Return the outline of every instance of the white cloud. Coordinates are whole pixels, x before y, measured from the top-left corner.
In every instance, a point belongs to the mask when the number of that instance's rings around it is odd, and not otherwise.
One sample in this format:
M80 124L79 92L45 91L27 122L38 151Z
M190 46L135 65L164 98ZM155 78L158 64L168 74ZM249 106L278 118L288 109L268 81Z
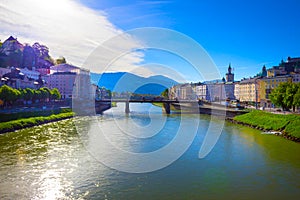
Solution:
M123 52L128 52L133 49L142 47L141 43L130 36L124 37L123 31L115 27L107 18L105 12L90 9L76 1L68 0L2 0L0 3L0 37L3 41L11 35L18 38L21 43L30 43L39 42L49 47L51 55L55 58L62 56L66 57L67 61L75 65L82 66L89 68L95 72L103 71L103 66L98 66L108 62L113 56L118 55ZM120 57L114 64L112 71L131 71L135 68L137 64L143 60L143 53L130 53L123 57ZM105 47L111 49L102 55L94 54L102 58L95 60L96 57L91 56L87 63L86 60L90 55L101 43L121 33L123 37L118 37L113 43L110 39L109 46Z

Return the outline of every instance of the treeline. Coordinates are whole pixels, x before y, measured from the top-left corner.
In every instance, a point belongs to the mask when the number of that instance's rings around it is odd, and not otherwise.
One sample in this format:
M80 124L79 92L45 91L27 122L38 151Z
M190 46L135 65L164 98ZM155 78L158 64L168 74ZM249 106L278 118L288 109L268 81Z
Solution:
M300 83L282 82L284 83L279 84L279 86L272 91L270 95L270 98L273 104L277 106L282 107L283 110L288 110L292 108L294 112L295 110L295 108L300 107Z
M61 95L58 89L56 88L52 89L52 90L46 87L44 87L37 89L26 88L24 89L15 89L9 86L5 85L4 85L0 87L0 105L3 106L13 105L14 103L18 101L33 102L40 101L45 102L49 102L49 101L61 99Z

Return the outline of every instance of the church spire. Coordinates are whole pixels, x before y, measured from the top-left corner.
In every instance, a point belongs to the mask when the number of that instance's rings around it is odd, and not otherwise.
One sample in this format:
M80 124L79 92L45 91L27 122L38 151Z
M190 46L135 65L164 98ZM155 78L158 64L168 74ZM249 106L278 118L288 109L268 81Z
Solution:
M234 82L234 74L232 72L231 62L230 64L229 62L228 73L226 73L226 81L229 82Z
M229 63L228 72L228 74L231 74L232 67L231 69L231 63Z

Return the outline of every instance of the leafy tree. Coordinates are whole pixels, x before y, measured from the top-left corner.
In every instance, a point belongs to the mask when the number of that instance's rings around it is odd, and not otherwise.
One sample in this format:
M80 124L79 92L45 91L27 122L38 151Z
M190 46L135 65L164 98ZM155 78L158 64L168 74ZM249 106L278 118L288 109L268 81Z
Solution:
M289 85L288 81L283 83L279 84L279 86L272 91L270 95L270 100L271 98L272 103L283 108L283 110L288 110L288 106L285 102L284 100L285 94L286 91Z
M6 85L2 85L4 86L1 86L0 91L0 99L3 100L5 105L11 104L17 100L20 94L20 92L16 89L14 89Z
M61 99L61 95L58 89L57 88L53 88L51 91L51 98L55 100Z
M42 95L40 90L34 90L34 94L33 97L34 101L39 100L43 99L42 98Z
M51 90L50 89L46 87L43 87L38 90L41 92L41 99L45 101L47 101L51 96Z
M299 88L299 84L292 83L288 82L284 82L284 83L279 84L279 86L272 91L270 95L270 98L272 102L273 103L277 106L279 106L283 108L283 110L288 110L293 107L293 111L295 111L295 107L298 106L299 100L297 99L298 95L297 95Z
M28 69L32 69L33 66L34 68L36 61L36 56L34 50L30 45L26 44L23 51L23 58L22 65L23 67L27 67Z
M108 98L111 98L112 97L112 93L111 90L107 90Z
M166 89L161 93L161 97L162 96L166 98L168 98L168 89Z
M45 87L41 88L47 92L47 98L50 99L51 99L51 90L49 88Z
M284 100L283 100L285 104L286 104L288 109L291 108L293 108L293 111L295 111L294 98L295 94L296 94L298 89L298 85L293 83L288 83L288 87L286 89L285 93Z
M13 93L11 101L13 103L17 101L19 98L20 100L21 94L21 92L17 89L13 89Z
M300 83L296 84L298 85L298 88L294 96L293 101L293 106L296 107L300 107Z
M20 88L19 90L20 94L19 97L20 99L24 99L24 94L25 96L23 89Z
M27 101L32 100L34 96L34 90L33 90L29 88L25 88L27 89L23 89L24 96L24 100Z
M55 63L56 65L66 63L66 59L63 57L59 57L59 58L55 60Z

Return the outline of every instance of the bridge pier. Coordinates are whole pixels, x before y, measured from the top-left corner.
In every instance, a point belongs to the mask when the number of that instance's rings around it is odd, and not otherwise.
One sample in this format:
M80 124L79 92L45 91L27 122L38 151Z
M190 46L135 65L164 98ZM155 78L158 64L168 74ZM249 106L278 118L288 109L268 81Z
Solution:
M130 113L129 105L129 101L126 101L125 106L125 113L128 114Z
M170 103L163 103L163 107L162 108L164 113L166 114L170 114Z

